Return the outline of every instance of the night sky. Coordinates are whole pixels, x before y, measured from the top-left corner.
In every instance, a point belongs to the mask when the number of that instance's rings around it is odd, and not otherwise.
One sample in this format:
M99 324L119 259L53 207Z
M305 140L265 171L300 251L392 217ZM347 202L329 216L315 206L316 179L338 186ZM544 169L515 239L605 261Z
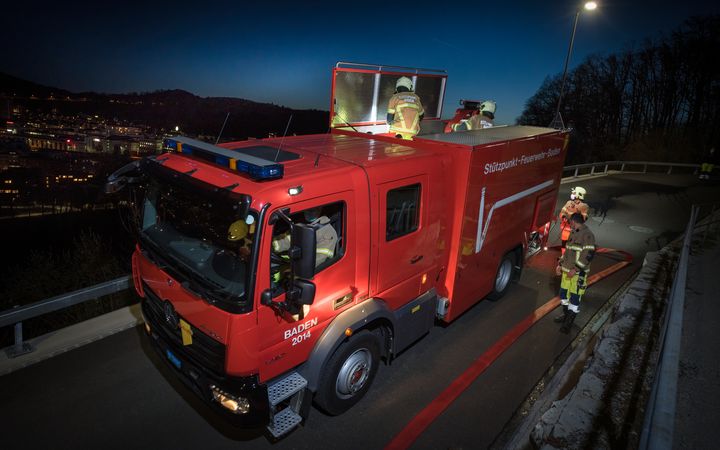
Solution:
M512 123L546 76L562 71L576 5L575 1L457 2L337 1L331 3L266 1L251 5L238 1L224 3L202 2L121 2L123 7L112 8L102 2L54 2L48 5L24 0L3 7L0 23L4 43L0 63L0 71L40 83L76 91L122 92L180 88L202 96L231 96L301 108L329 109L330 70L337 60L447 69L449 77L444 116L451 114L460 98L497 100L497 123ZM600 0L597 11L581 14L571 66L578 64L589 54L614 52L673 29L691 15L720 13L720 2L693 0L645 2Z

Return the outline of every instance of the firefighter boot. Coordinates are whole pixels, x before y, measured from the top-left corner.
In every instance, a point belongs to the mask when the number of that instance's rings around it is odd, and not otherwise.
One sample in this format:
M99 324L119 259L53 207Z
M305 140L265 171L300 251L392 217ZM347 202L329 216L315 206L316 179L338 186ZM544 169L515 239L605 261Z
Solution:
M577 314L578 313L576 313L572 311L568 311L566 317L562 326L560 329L561 333L568 334L571 328Z
M562 314L555 317L553 320L556 323L563 323L566 319L566 318L568 311L568 306L566 305L562 305Z

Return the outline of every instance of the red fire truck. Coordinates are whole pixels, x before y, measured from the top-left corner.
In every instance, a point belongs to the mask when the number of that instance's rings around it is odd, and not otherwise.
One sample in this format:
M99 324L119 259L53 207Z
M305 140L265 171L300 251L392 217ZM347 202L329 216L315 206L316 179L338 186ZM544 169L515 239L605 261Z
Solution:
M149 340L188 386L235 424L246 427L267 427L275 438L289 432L307 416L312 402L329 414L340 414L358 402L369 389L381 360L386 362L427 333L436 322L451 322L483 297L500 298L519 275L528 254L542 247L553 214L567 142L565 131L527 126L508 126L445 134L441 113L446 80L445 72L339 63L332 73L331 133L245 141L212 145L185 137L168 139L166 153L141 160L116 172L108 181L109 192L129 184L136 207L138 245L132 257L134 286L140 296ZM412 141L387 136L386 105L400 76L410 77L426 111L420 134Z

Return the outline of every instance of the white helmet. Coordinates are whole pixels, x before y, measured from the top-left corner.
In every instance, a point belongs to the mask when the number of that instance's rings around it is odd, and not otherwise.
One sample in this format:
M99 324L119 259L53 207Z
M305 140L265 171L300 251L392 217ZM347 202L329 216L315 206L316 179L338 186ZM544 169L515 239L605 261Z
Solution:
M496 110L496 104L494 101L488 100L489 101L485 101L480 104L480 111L483 112L488 112L494 115Z
M573 195L577 198L583 201L586 193L586 191L583 187L577 186L571 189L571 196Z
M400 87L404 87L408 89L410 91L412 91L412 87L413 88L411 79L403 76L398 79L396 83L396 89Z

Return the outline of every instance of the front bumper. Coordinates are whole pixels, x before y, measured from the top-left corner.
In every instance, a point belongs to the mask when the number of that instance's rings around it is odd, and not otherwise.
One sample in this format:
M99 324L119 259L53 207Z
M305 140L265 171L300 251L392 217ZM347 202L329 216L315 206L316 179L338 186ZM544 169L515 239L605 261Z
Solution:
M148 314L144 311L147 305L143 304L143 311L149 330L148 335L151 345L158 353L163 361L177 374L181 381L233 425L243 428L257 428L264 427L269 423L270 413L267 386L258 382L257 376L241 377L222 376L208 370L197 364L185 355L185 352L164 335L166 331L159 327L155 327L153 323L147 321ZM244 414L236 414L221 406L214 398L210 387L214 385L221 390L234 396L247 399L250 405L249 411Z

